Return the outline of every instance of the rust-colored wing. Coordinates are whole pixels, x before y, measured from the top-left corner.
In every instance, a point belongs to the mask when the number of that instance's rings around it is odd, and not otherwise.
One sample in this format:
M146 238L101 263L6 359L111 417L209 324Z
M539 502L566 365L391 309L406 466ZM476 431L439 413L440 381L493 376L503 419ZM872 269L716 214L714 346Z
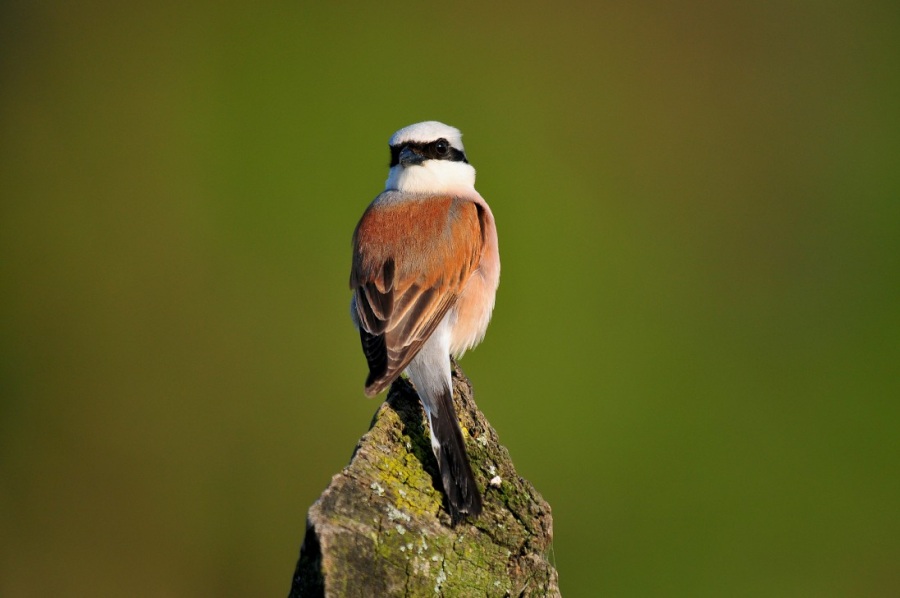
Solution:
M353 236L353 259L350 279L363 348L370 370L366 383L366 394L373 396L388 386L409 364L455 302L473 271L478 267L483 247L483 215L479 206L473 202L451 196L413 197L407 199L372 202L360 221Z

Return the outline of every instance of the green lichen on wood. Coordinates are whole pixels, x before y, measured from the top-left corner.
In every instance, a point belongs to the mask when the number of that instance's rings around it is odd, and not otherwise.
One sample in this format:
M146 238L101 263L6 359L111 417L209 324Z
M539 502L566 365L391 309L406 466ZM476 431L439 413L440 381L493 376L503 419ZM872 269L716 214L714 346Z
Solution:
M551 509L530 484L517 474L508 453L472 400L472 387L462 372L454 365L454 401L476 479L485 499L482 516L451 527L422 409L412 386L405 379L396 382L374 417L369 431L360 441L348 466L336 476L308 513L307 529L290 596L559 596L556 571L546 557L552 541Z

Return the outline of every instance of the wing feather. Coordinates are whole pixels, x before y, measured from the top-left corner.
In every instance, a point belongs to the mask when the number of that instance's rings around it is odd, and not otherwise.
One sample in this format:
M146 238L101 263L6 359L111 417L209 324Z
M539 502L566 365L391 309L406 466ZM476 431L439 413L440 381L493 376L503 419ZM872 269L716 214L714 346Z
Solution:
M366 394L373 395L384 389L405 369L456 302L468 279L478 266L483 248L481 214L474 202L453 196L413 197L381 203L378 198L370 205L357 226L353 241L353 261L350 280L363 349L370 369L366 384Z

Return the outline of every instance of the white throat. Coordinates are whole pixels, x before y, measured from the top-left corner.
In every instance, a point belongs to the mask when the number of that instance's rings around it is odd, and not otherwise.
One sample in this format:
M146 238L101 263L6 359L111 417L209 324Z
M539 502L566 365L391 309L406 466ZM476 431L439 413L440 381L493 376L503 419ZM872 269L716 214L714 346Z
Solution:
M474 189L476 171L471 165L465 162L432 159L424 161L419 165L404 166L399 164L391 168L385 186L385 190L395 190L413 193L439 193L461 188L466 189Z

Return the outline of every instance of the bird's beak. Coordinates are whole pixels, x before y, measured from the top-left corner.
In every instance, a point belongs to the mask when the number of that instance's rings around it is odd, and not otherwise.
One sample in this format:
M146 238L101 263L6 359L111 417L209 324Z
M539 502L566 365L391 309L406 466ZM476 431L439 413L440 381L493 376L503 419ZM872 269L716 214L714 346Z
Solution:
M400 165L405 167L420 164L424 161L425 157L416 151L418 150L405 145L400 152L399 157L399 161Z

